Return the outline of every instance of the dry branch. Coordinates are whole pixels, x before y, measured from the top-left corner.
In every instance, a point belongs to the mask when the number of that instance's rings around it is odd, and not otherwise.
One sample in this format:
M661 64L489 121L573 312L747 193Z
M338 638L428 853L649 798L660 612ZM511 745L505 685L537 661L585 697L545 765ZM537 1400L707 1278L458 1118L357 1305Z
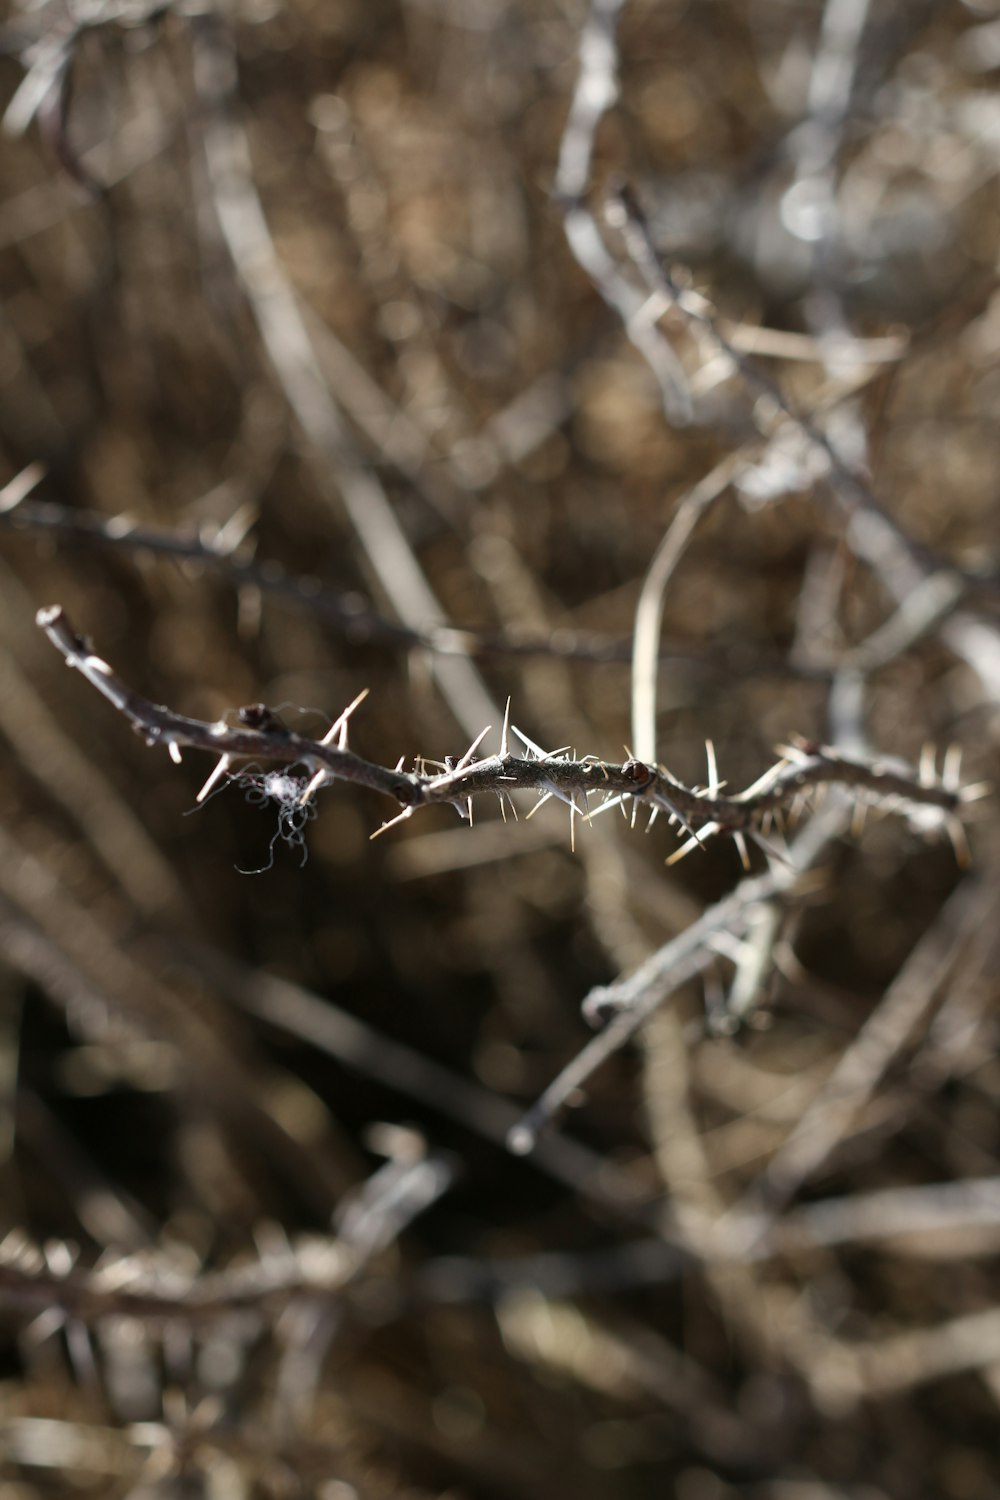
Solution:
M832 749L814 745L788 746L783 759L744 792L726 797L714 785L708 792L684 786L664 768L631 758L619 763L543 751L504 721L500 753L479 761L475 754L488 726L454 765L439 773L381 766L364 759L347 749L347 720L356 703L343 713L321 742L290 731L260 704L239 710L240 725L196 720L154 704L127 686L73 629L60 605L39 610L38 623L65 659L123 715L150 746L163 745L175 760L186 746L217 754L221 759L207 786L214 785L236 760L305 766L311 778L300 799L304 803L325 783L342 780L378 791L396 800L406 817L417 807L445 804L467 814L471 797L489 791L504 799L517 790L567 802L574 816L589 817L588 796L599 793L603 805L614 799L644 804L654 815L660 811L690 834L694 846L717 833L755 833L765 818L780 813L820 787L845 786L857 801L904 812L914 820L956 832L963 803L978 794L979 788L961 788L953 761L940 778L930 764L919 773L895 764L845 759ZM509 748L511 732L524 739L529 758L513 756Z

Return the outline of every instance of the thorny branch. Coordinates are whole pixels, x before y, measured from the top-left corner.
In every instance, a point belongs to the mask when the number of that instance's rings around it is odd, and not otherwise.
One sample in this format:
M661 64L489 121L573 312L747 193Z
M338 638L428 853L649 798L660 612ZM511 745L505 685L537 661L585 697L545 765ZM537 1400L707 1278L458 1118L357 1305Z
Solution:
M904 812L916 827L943 828L961 849L961 811L982 789L960 786L958 757L949 753L940 777L931 756L916 773L902 764L843 758L830 748L804 743L783 748L783 758L747 789L731 796L723 794L711 756L708 788L686 787L664 767L631 758L619 763L544 751L509 723L509 708L502 728L500 753L478 760L475 753L490 728L485 728L461 758L441 771L430 771L420 759L413 771L376 765L347 749L349 718L362 699L356 699L320 741L289 731L270 711L257 704L239 710L240 724L196 720L154 704L127 686L73 629L60 605L40 610L36 621L65 660L123 714L150 746L164 745L176 761L185 747L213 752L221 758L200 795L204 797L239 760L304 766L310 777L300 796L305 805L322 786L341 779L391 796L403 810L384 827L410 816L417 807L445 804L472 818L471 798L489 791L504 803L514 791L535 792L543 801L553 797L569 805L572 817L588 818L611 804L648 807L652 821L660 812L690 835L679 856L716 834L747 835L759 843L777 815L798 811L819 787L846 786L858 802ZM512 733L523 741L527 756L515 756L510 749ZM587 799L596 793L602 801L591 809Z

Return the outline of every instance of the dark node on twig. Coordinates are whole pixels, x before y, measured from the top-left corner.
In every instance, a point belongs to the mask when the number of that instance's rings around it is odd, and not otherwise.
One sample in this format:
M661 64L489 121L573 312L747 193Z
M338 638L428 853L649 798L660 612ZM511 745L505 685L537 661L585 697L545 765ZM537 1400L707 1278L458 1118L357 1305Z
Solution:
M623 763L621 770L623 777L635 784L636 796L654 784L656 778L656 769L634 758L630 758Z
M288 730L278 715L264 704L257 703L242 707L236 712L239 722L249 728L272 734L287 735Z

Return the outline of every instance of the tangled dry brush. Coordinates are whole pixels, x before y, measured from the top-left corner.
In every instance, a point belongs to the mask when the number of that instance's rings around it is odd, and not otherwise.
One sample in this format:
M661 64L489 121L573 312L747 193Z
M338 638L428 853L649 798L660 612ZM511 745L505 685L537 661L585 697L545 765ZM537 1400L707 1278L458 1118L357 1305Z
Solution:
M289 1497L478 1496L791 1500L1000 1497L995 1438L1000 1388L997 748L1000 722L998 506L1000 21L990 3L895 0L384 0L24 0L6 14L0 533L0 974L0 1296L5 1332L0 1408L2 1495Z

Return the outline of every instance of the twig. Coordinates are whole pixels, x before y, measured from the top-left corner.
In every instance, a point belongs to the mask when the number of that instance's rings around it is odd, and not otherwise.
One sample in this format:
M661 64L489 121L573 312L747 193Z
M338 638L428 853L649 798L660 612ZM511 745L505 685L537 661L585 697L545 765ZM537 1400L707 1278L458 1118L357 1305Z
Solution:
M817 1250L857 1244L886 1244L916 1257L926 1252L929 1258L962 1260L971 1253L993 1254L1000 1236L1000 1177L989 1177L892 1188L821 1200L793 1209L768 1227L756 1216L725 1218L726 1233L712 1233L711 1225L694 1243L688 1237L685 1253L657 1238L634 1239L597 1251L560 1251L504 1257L443 1256L424 1265L416 1277L417 1294L436 1301L457 1302L498 1299L519 1288L532 1289L548 1297L594 1296L672 1282L689 1270L692 1255L717 1265L746 1264L814 1256Z
M356 589L340 590L314 575L292 574L274 559L257 560L244 546L232 547L225 526L217 533L166 528L47 501L25 500L24 495L44 476L32 467L0 490L0 529L28 534L49 535L128 554L143 553L190 563L219 577L237 589L248 587L288 602L316 616L353 644L377 644L400 648L415 647L438 654L517 658L546 657L602 664L629 663L633 650L633 639L589 630L562 629L557 632L525 629L513 633L476 625L427 624L421 627L396 621L377 611ZM697 643L674 641L656 649L660 663L682 659L698 665L734 672L824 679L829 674L824 667L789 664L783 657L727 651L722 647L701 648Z
M591 10L580 36L578 77L561 144L553 191L556 200L565 206L564 228L571 252L608 306L619 315L627 336L646 361L658 382L665 415L673 425L686 425L692 418L692 403L683 367L656 326L642 316L645 299L624 275L604 243L594 215L584 202L590 187L595 138L602 119L618 98L616 29L624 0L592 0Z
M312 776L305 797L327 782L341 779L394 797L406 817L418 806L447 804L466 811L469 798L487 792L504 796L520 789L573 804L584 813L589 795L640 800L654 811L662 810L685 829L700 828L696 842L715 834L755 830L763 816L790 805L797 798L820 786L843 785L858 799L901 808L951 830L963 805L978 791L927 775L924 779L906 767L842 759L834 750L817 746L787 747L787 757L744 792L731 796L700 792L677 781L665 768L631 758L622 763L604 762L594 757L568 758L561 752L545 753L504 721L500 753L478 761L474 753L486 730L451 768L439 773L382 767L348 750L346 714L337 723L337 744L311 739L287 729L259 705L241 710L241 725L192 719L150 702L127 686L73 629L60 605L38 611L38 623L64 658L125 716L150 746L163 745L177 761L184 746L207 751L221 757L206 789L238 759L305 766ZM515 757L510 750L511 733L524 740L530 757Z
M680 502L669 527L652 558L636 606L632 667L632 732L634 753L640 760L653 761L656 757L656 699L659 641L666 587L700 518L723 493L746 458L741 450L714 467Z
M307 441L307 456L321 492L332 500L337 494L379 584L405 624L419 630L443 624L443 611L418 562L375 471L358 454L331 393L296 296L279 258L253 177L249 144L238 116L236 55L222 16L200 16L191 21L195 79L205 114L202 130L205 157L219 224L240 282L247 297L268 356L289 405ZM456 720L468 732L492 716L492 700L473 664L459 656L433 658L434 677Z
M836 831L847 821L843 808L829 808L815 818L796 842L788 862L761 876L743 881L736 891L708 909L697 921L656 953L629 978L593 990L584 1002L584 1014L594 1021L612 1016L603 1030L578 1053L520 1121L510 1137L510 1149L523 1154L534 1149L540 1131L580 1086L639 1030L667 996L717 959L713 940L720 930L739 937L757 904L791 890Z
M671 308L711 341L751 388L767 398L777 412L796 429L826 471L832 493L848 519L847 540L853 551L874 571L891 597L900 604L938 572L959 573L921 552L887 513L869 485L842 459L833 442L809 417L797 412L778 386L726 337L704 300L680 287L660 262L647 222L632 191L623 187L609 204L608 218L621 231L628 257L641 273L654 301L650 310L654 316ZM990 701L1000 701L1000 631L990 620L953 608L937 625L937 632L950 648L976 672ZM965 584L981 586L991 580L967 578Z
M792 1197L799 1187L820 1169L870 1099L889 1066L912 1037L947 980L959 955L972 943L992 942L992 932L987 923L996 906L996 883L971 878L961 884L942 911L937 922L920 941L883 998L842 1057L821 1092L767 1168L760 1188L763 1204L773 1212Z

